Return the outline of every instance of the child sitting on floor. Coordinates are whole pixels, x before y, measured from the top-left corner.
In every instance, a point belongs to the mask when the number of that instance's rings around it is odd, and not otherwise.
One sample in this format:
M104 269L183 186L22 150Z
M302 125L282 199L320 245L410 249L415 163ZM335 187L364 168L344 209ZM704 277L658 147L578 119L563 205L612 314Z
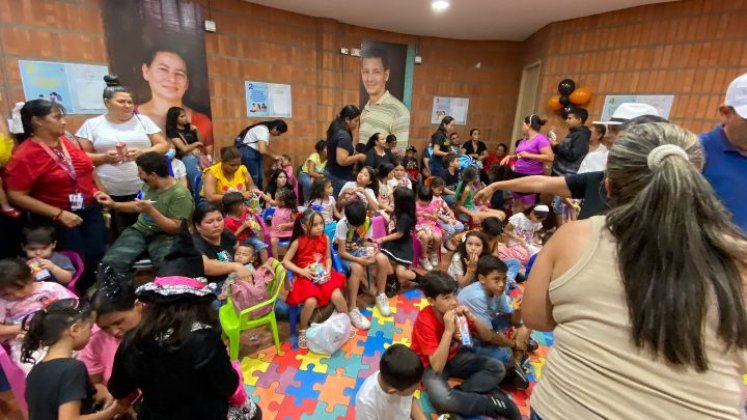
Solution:
M78 299L75 295L63 286L55 282L35 281L28 265L19 259L2 259L0 263L0 338L9 343L11 359L28 372L32 366L21 363L21 343L19 335L22 331L22 321L29 315L44 308L49 304L60 299Z
M458 213L471 219L474 224L478 224L484 219L488 217L496 217L501 220L505 220L505 213L500 210L492 209L482 203L474 202L474 196L482 187L477 170L474 166L470 166L462 173L462 181L458 184L455 196L455 206Z
M233 233L239 244L247 243L252 245L253 249L261 253L263 261L267 260L268 256L267 251L268 246L264 241L260 239L264 234L259 223L244 202L243 194L236 192L231 192L223 195L222 201L224 212L226 213L225 222L225 227Z
M359 390L355 401L356 420L401 419L407 419L422 420L427 419L418 401L413 395L420 385L424 369L423 365L416 353L406 346L401 344L393 344L384 352L379 363L380 369L364 381Z
M447 273L452 276L456 281L459 289L466 287L474 282L478 261L482 256L490 253L487 242L484 235L480 232L476 231L469 231L454 253Z
M501 221L497 218L491 217L484 220L481 225L482 232L485 236L490 252L500 258L508 267L508 280L509 286L512 286L517 279L524 276L524 267L525 263L530 257L526 248L520 245L509 247L506 244L508 237L504 230Z
M31 267L34 278L39 281L53 281L62 284L68 284L76 273L76 269L70 259L66 256L55 251L56 244L54 227L43 225L24 228L24 232L23 248L26 254L27 260L27 264Z
M319 212L309 209L295 223L291 244L282 262L285 267L297 275L286 300L289 305L303 305L300 316L300 328L298 338L298 346L302 349L307 348L306 332L314 309L318 306L323 306L331 301L338 312L347 313L348 306L341 291L345 281L345 275L333 270L329 238L324 233L324 220Z
M388 162L384 162L377 167L378 183L378 202L380 214L388 221L389 220L389 216L392 212L392 194L395 188L393 188L390 182L393 178L393 171L394 165Z
M408 177L407 177L404 165L401 161L395 161L394 166L392 170L392 178L388 181L391 189L393 190L399 187L403 187L407 188L412 189L412 183Z
M506 226L506 233L509 238L507 245L509 248L518 245L525 247L530 255L537 253L541 247L534 238L543 228L542 222L546 219L549 213L549 206L540 203L533 208L515 214L510 217ZM527 264L528 260L522 262L522 264Z
M443 232L443 242L446 249L453 251L455 246L455 237L460 233L464 231L464 225L456 217L454 213L443 197L445 189L445 183L443 179L439 177L431 177L429 185L433 193L433 199L439 211L439 225Z
M510 374L516 386L521 389L526 389L528 382L521 366L522 361L527 351L531 330L523 326L520 309L513 310L510 298L506 292L507 274L508 266L497 257L489 253L480 257L477 266L477 277L479 281L472 284L461 290L458 295L458 302L467 308L486 325L491 326L495 333L490 340L476 340L475 347L476 352L496 359L502 362ZM514 327L518 328L512 338L508 336Z
M429 305L420 311L413 326L411 347L419 356L425 367L423 384L433 406L441 413L452 413L462 416L501 416L511 420L520 420L521 416L518 409L511 399L500 391L498 386L505 375L505 368L499 361L462 348L462 344L469 342L473 334L485 341L490 341L496 334L466 307L458 305L455 280L443 271L431 271L424 276L421 286ZM451 376L465 380L459 388L452 388L447 381Z
M348 303L353 325L359 329L370 329L370 322L360 312L356 304L356 299L361 282L375 274L375 284L369 286L369 290L376 298L376 303L382 316L390 316L391 312L385 292L386 280L386 274L389 265L387 257L378 252L376 245L371 240L372 234L371 219L366 216L366 206L360 201L353 201L345 207L346 218L338 221L335 236L335 242L342 264L349 273L347 285L348 291ZM375 268L375 273L368 272L371 267Z

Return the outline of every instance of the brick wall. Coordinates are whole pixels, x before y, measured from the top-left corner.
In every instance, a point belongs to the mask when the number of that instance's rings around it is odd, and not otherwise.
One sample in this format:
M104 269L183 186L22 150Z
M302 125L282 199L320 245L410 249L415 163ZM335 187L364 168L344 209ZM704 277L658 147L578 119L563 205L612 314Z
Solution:
M339 54L340 47L356 48L366 39L417 45L424 64L414 66L411 142L421 148L435 128L429 120L434 95L470 97L468 125L459 129L465 137L469 128L478 126L487 140L502 140L509 137L521 73L516 64L520 56L520 43L495 41L477 42L418 37L373 30L273 9L239 0L212 0L209 15L217 24L217 33L205 33L214 133L220 145L230 144L234 136L251 121L245 117L244 80L253 80L292 84L294 117L289 121L289 132L277 143L279 151L289 153L298 161L306 157L317 139L323 136L330 122L344 104L359 104L359 58ZM98 0L0 0L0 39L2 66L0 85L4 98L3 113L8 113L12 103L24 99L17 63L18 59L56 60L100 64L108 63ZM76 129L86 117L73 115L67 120L71 129ZM208 13L206 1L198 0L204 7L204 16ZM481 69L474 68L479 61Z
M669 119L696 132L707 131L718 122L717 107L723 101L728 84L735 77L747 71L747 2L743 0L719 1L693 0L637 7L620 11L554 23L537 32L524 43L523 63L527 64L542 59L540 91L537 100L537 110L546 115L551 113L546 105L547 99L555 93L560 80L570 77L579 85L589 87L594 94L588 107L591 119L597 119L601 115L605 94L671 94L675 96ZM556 113L550 123L560 128L564 125Z

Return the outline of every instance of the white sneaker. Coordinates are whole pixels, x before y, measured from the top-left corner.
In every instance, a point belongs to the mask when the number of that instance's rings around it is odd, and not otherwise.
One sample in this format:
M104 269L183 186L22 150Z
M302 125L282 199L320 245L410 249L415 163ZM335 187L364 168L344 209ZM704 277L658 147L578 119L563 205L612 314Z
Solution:
M437 254L436 253L432 253L430 257L430 261L431 265L435 268L438 268L440 264L439 258Z
M421 257L420 260L420 264L423 268L423 269L427 271L431 271L434 269L431 263L428 259L427 257Z
M358 308L356 308L348 314L350 318L351 322L355 328L363 330L369 329L371 325L370 321L364 317Z
M380 293L375 297L377 307L378 307L380 312L384 317L388 317L392 315L392 313L389 304L388 299L384 293Z

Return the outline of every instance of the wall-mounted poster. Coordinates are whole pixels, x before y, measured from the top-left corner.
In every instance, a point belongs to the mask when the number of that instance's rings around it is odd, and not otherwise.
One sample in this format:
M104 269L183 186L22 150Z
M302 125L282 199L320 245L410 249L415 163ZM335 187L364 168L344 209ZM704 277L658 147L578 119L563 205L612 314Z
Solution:
M453 97L434 97L431 124L440 124L442 119L446 116L450 116L453 117L457 125L466 125L469 103L469 98Z
M412 76L414 61L414 51L405 44L397 44L367 40L362 41L361 62L360 106L362 111L359 132L359 141L366 143L374 133L381 133L385 135L394 134L397 138L399 145L404 148L409 142L410 115L409 106L411 99Z
M62 104L67 114L94 114L106 112L102 99L102 92L105 86L103 78L108 72L107 66L71 63L19 60L19 68L26 100L43 98Z
M260 82L254 81L245 81L246 113L247 117L273 117L288 118L292 117L292 102L291 85Z
M164 130L167 111L172 107L181 107L185 110L189 119L197 128L205 144L212 145L213 139L202 12L198 4L185 0L104 0L103 5L103 20L111 72L119 76L121 83L128 87L134 94L138 112L149 117Z
M661 117L668 119L674 99L674 95L607 95L605 98L601 119L600 121L608 121L611 116L620 104L625 103L642 103L651 105L659 111Z

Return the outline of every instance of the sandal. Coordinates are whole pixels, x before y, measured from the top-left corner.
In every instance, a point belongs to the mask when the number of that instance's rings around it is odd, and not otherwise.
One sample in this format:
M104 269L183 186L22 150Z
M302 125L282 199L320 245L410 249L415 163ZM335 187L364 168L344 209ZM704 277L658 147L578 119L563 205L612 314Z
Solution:
M308 349L307 341L306 330L300 330L298 336L298 345L299 349Z

